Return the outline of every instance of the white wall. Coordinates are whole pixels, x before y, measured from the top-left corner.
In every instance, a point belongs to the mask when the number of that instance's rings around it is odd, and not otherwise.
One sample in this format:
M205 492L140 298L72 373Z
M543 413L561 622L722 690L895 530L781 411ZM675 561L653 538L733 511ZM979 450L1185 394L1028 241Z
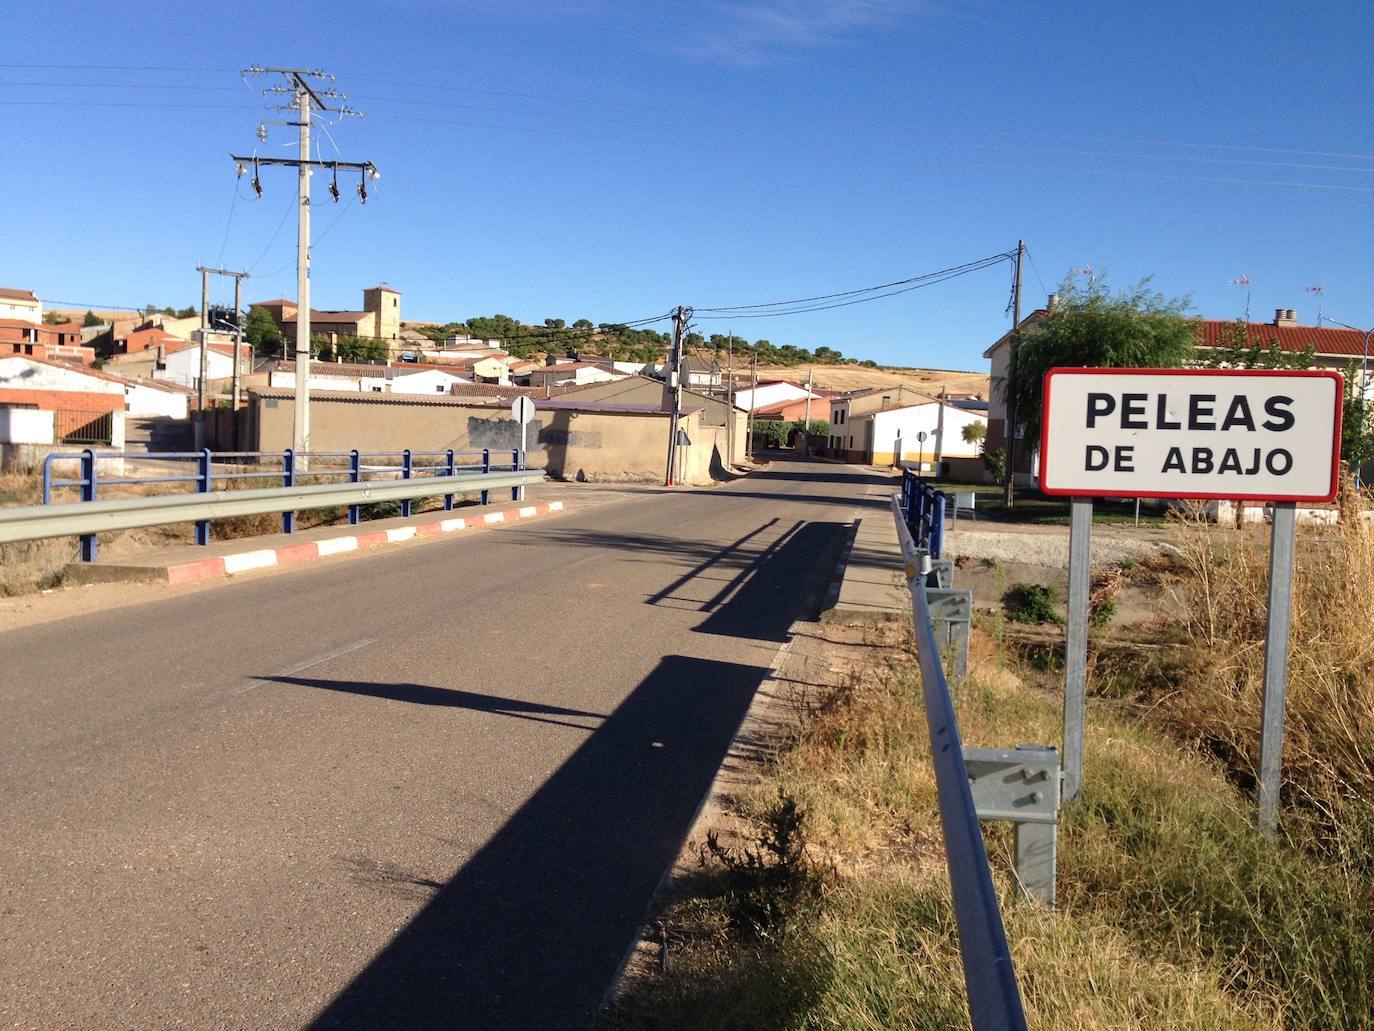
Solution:
M74 391L120 394L124 394L124 385L119 382L85 374L73 368L60 367L35 361L22 356L8 356L0 359L0 387L15 389Z
M183 348L166 356L164 370L155 371L153 375L154 379L176 383L188 387L194 387L200 375L200 346ZM233 362L230 356L210 349L207 353L207 378L211 381L232 378Z
M751 411L780 402L805 398L810 394L804 387L788 382L776 382L760 385L757 390L745 389L736 391L734 395L736 406Z
M431 369L404 375L398 375L391 381L391 394L448 394L453 384L469 384L474 381L441 370Z
M972 424L986 425L987 420L982 414L957 409L944 405L943 442L939 438L940 404L933 402L925 404L875 413L872 418L874 427L873 448L875 455L895 454L895 442L900 435L902 442L902 458L915 459L923 452L928 461L938 453L945 457L978 457L979 445L965 442L962 436L963 427ZM927 432L927 439L922 443L916 438L919 431Z
M308 381L310 389L352 392L385 392L389 390L388 381L384 376L370 377L331 375L327 373L316 374L313 370L317 367L328 369L328 363L312 363ZM272 369L269 373L268 386L277 388L294 389L296 385L296 374L294 370L284 370Z
M0 318L24 320L36 324L42 324L42 303L25 302L6 298L0 300Z
M54 412L50 411L0 407L0 443L27 444L52 444L54 440Z
M189 409L188 395L180 391L173 391L141 384L127 384L124 389L127 414L132 416L163 417L178 419L187 418Z

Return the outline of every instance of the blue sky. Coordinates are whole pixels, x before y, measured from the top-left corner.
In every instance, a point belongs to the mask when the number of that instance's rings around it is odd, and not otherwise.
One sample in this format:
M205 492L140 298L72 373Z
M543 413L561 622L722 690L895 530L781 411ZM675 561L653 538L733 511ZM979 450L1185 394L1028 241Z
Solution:
M688 5L591 0L193 5L181 3L53 3L16 5L0 67L0 137L8 141L0 285L31 288L47 299L104 305L191 304L198 300L197 261L251 269L249 299L294 296L293 174L266 168L262 199L234 177L229 151L294 155L293 131L275 124L259 145L258 121L276 117L235 71L252 64L326 67L364 115L318 134L321 157L375 161L383 173L365 205L332 202L316 177L313 289L316 307L357 308L362 287L385 280L403 291L403 316L447 321L482 314L621 321L688 306L742 305L841 291L914 276L1029 244L1025 301L1032 308L1073 268L1094 267L1120 286L1144 276L1212 318L1240 315L1245 291L1227 281L1248 274L1256 320L1283 306L1314 322L1317 298L1303 288L1321 282L1327 315L1364 327L1373 324L1374 101L1367 82L1374 4L1018 3L975 0L709 0ZM702 328L921 367L982 368L981 351L1006 328L1010 270L1001 266L887 300L786 318L703 323Z

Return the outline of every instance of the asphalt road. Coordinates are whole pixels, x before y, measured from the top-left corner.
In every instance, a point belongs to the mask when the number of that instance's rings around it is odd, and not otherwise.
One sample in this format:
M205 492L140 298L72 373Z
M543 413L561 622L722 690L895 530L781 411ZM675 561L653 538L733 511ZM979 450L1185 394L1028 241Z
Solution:
M340 1027L575 1028L587 1025L747 706L793 622L830 572L828 553L870 487L856 469L785 461L716 490L652 494L540 522L378 553L0 634L0 834L0 1022L14 1027Z

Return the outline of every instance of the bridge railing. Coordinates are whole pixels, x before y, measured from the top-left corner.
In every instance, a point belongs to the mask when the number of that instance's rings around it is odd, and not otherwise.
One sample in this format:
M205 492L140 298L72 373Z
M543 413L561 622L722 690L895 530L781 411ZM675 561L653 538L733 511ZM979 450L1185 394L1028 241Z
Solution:
M461 451L337 452L176 452L135 453L87 450L50 453L43 462L43 505L0 509L0 542L78 535L81 539L79 552L82 562L96 559L96 532L194 521L196 543L209 545L213 518L280 513L283 533L295 532L297 511L347 505L350 524L359 523L365 504L398 500L403 517L412 514L414 500L443 495L445 509L452 510L457 493L477 492L483 505L490 504L490 491L510 488L512 500L518 499L521 487L544 480L544 470L527 470L525 453L517 449L493 453L490 449ZM187 490L137 497L101 497L101 489L148 484L185 485ZM101 474L101 467L123 470L127 463L138 463L142 475ZM271 486L227 490L227 485L247 480L266 480ZM77 472L60 474L74 465Z
M943 550L945 515L952 501L948 495L936 489L909 469L902 470L900 505L908 530L919 548L925 549L933 559L941 559Z
M953 562L936 558L912 533L913 522L930 542L931 521L910 518L920 488L904 477L902 493L893 493L891 502L908 583L946 858L971 1021L976 1031L1026 1028L1026 1018L979 820L1008 819L1016 826L1016 870L1024 894L1052 906L1060 778L1057 754L1053 748L1031 746L1005 750L964 748L944 664L947 656L959 673L966 670L971 593L952 588ZM942 518L937 500L925 495L926 505ZM956 646L962 629L962 651Z

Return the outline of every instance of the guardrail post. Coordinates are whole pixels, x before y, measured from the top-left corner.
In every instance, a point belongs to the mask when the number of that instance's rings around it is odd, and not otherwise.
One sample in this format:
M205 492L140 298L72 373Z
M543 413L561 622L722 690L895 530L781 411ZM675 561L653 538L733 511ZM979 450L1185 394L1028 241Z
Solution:
M95 452L91 449L86 449L81 453L81 501L95 501L97 497L97 466ZM97 537L94 533L80 535L79 556L81 562L92 562L96 560L97 550Z
M410 449L405 449L402 453L402 480L409 480L412 476L412 453ZM408 498L402 500L401 507L401 515L409 518L412 514L412 500Z
M57 456L54 454L49 454L45 459L43 464L42 479L42 497L44 505L51 504L51 493L52 465Z
M295 454L293 449L289 448L283 451L283 487L295 487ZM288 534L294 533L296 522L296 514L294 510L282 512L282 532Z
M360 466L360 452L356 449L350 450L349 483L356 483L360 482L361 471ZM351 503L348 507L348 520L351 525L355 525L359 522L361 505Z
M211 489L212 471L212 454L209 448L204 448L197 454L197 493L209 493ZM197 545L206 546L210 544L211 538L210 520L196 520L195 527L195 541Z
M946 497L942 492L935 492L933 500L933 508L929 540L929 549L932 559L941 559L942 553Z
M482 452L482 472L484 475L490 473L490 450L484 448ZM489 490L483 488L480 493L480 503L485 506L489 503Z
M448 449L446 453L446 466L445 475L451 478L456 475L455 462L455 454L453 449ZM455 496L452 492L444 495L444 507L446 511L451 511L454 506L454 500Z
M517 448L512 450L512 471L519 471L521 463L520 459L521 451ZM511 501L517 501L521 500L521 487L511 487Z
M924 525L924 519L926 500L926 494L923 484L917 479L913 484L911 501L912 507L909 519L909 526L913 535L915 544L919 548L926 548L926 537Z

